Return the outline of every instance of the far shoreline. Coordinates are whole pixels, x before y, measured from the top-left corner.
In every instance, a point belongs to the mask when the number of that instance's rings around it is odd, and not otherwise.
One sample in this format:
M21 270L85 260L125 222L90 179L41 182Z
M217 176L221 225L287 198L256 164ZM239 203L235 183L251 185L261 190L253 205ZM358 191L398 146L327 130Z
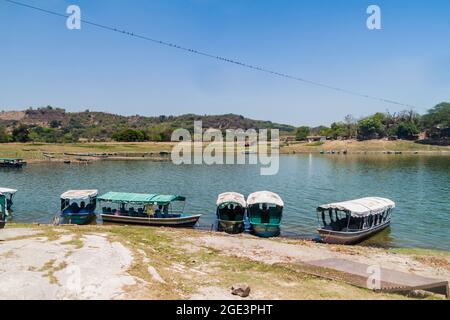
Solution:
M107 160L166 161L170 160L170 154L175 142L88 142L67 144L53 143L12 143L0 144L0 158L21 158L31 164L36 163L61 162L85 162L101 160ZM385 140L369 140L365 141L349 140L334 140L321 143L293 142L281 142L279 154L284 155L308 154L355 155L397 155L401 154L412 155L439 155L446 156L450 155L450 146L441 146L420 144L412 141L402 140L391 141ZM245 150L239 150L236 152L245 152Z

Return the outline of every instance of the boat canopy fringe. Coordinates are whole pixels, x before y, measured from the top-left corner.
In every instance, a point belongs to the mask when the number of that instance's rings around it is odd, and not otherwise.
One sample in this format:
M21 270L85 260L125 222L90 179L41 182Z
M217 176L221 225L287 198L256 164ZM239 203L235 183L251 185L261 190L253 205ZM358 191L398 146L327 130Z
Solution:
M234 192L227 192L219 195L215 205L219 206L229 204L237 204L244 208L247 206L244 196L242 194Z
M284 203L280 196L278 194L268 191L259 191L261 192L256 192L249 195L247 199L247 203L249 207L255 204L261 204L265 203L270 204L274 204L281 207L284 207Z
M395 203L391 200L385 198L373 197L364 198L350 201L341 202L322 205L317 208L317 211L323 211L331 209L342 211L349 213L355 217L363 217L367 216L380 214L386 210L395 208Z

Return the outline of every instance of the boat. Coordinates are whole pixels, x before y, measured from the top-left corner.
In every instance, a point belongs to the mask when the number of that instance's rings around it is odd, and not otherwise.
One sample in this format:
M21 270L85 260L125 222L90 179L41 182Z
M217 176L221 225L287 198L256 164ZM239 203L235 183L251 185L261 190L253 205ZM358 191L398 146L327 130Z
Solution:
M245 225L244 218L245 220L246 201L243 195L235 192L227 192L219 195L216 204L217 208L216 210L216 214L218 221L218 231L224 231L230 234L236 234L241 233L245 230Z
M101 216L104 223L110 223L129 224L149 226L184 227L193 227L198 221L201 216L200 214L191 214L183 213L186 198L182 196L174 195L142 194L136 193L108 192L98 198L99 202L113 204L119 206L113 210L111 207L103 206Z
M19 158L0 158L0 167L9 168L22 168L26 163L23 159Z
M268 191L259 191L261 192L256 192L249 195L247 201L247 209L251 231L255 235L266 238L280 236L280 228L284 203L280 196L275 193Z
M5 226L7 219L8 215L9 217L8 202L8 197L5 195L1 193L0 194L0 229L3 229Z
M8 210L12 210L11 209L13 205L13 198L14 196L17 192L17 190L9 188L4 188L0 187L0 195L4 195L6 197L7 207Z
M318 215L318 219L322 221L322 225L318 230L322 242L333 244L356 244L372 236L388 227L390 224L393 211L395 208L395 203L389 199L376 197L369 197L350 201L322 205L317 208Z
M69 190L61 195L61 212L54 218L54 224L69 224L84 225L92 223L96 219L95 209L96 209L98 190Z

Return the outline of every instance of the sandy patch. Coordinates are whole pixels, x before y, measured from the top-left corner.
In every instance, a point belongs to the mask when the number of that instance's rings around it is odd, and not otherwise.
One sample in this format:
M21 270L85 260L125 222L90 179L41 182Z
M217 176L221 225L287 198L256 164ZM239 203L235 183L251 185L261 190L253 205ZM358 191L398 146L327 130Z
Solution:
M73 245L64 243L72 240L72 235L64 235L56 241L49 241L45 238L14 240L0 243L0 254L2 258L0 264L0 296L4 299L110 299L121 298L124 293L123 287L135 284L135 279L126 272L132 261L131 252L121 244L116 242L110 243L106 237L99 235L87 235L82 238L83 245L80 249ZM19 234L31 235L18 229L10 229L16 231L5 236L15 237Z

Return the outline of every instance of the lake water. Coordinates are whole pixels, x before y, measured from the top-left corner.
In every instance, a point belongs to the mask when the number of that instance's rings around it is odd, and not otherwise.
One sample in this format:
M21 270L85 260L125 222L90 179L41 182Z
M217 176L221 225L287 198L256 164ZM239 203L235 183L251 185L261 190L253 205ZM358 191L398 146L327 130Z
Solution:
M69 189L98 189L100 194L110 191L174 194L187 196L186 212L203 214L200 223L201 227L210 228L215 219L215 199L220 192L238 191L246 196L253 191L270 190L280 194L285 203L282 230L283 235L296 237L315 236L315 229L318 224L315 209L320 204L369 196L388 197L397 203L391 228L372 239L371 243L389 246L409 246L450 250L450 156L393 155L294 155L280 157L280 172L275 176L259 176L259 166L242 165L222 166L174 165L170 162L126 161L111 161L97 162L87 165L54 163L29 165L22 170L0 169L0 186L18 189L14 204L14 222L36 222L49 223L59 208L59 195Z

